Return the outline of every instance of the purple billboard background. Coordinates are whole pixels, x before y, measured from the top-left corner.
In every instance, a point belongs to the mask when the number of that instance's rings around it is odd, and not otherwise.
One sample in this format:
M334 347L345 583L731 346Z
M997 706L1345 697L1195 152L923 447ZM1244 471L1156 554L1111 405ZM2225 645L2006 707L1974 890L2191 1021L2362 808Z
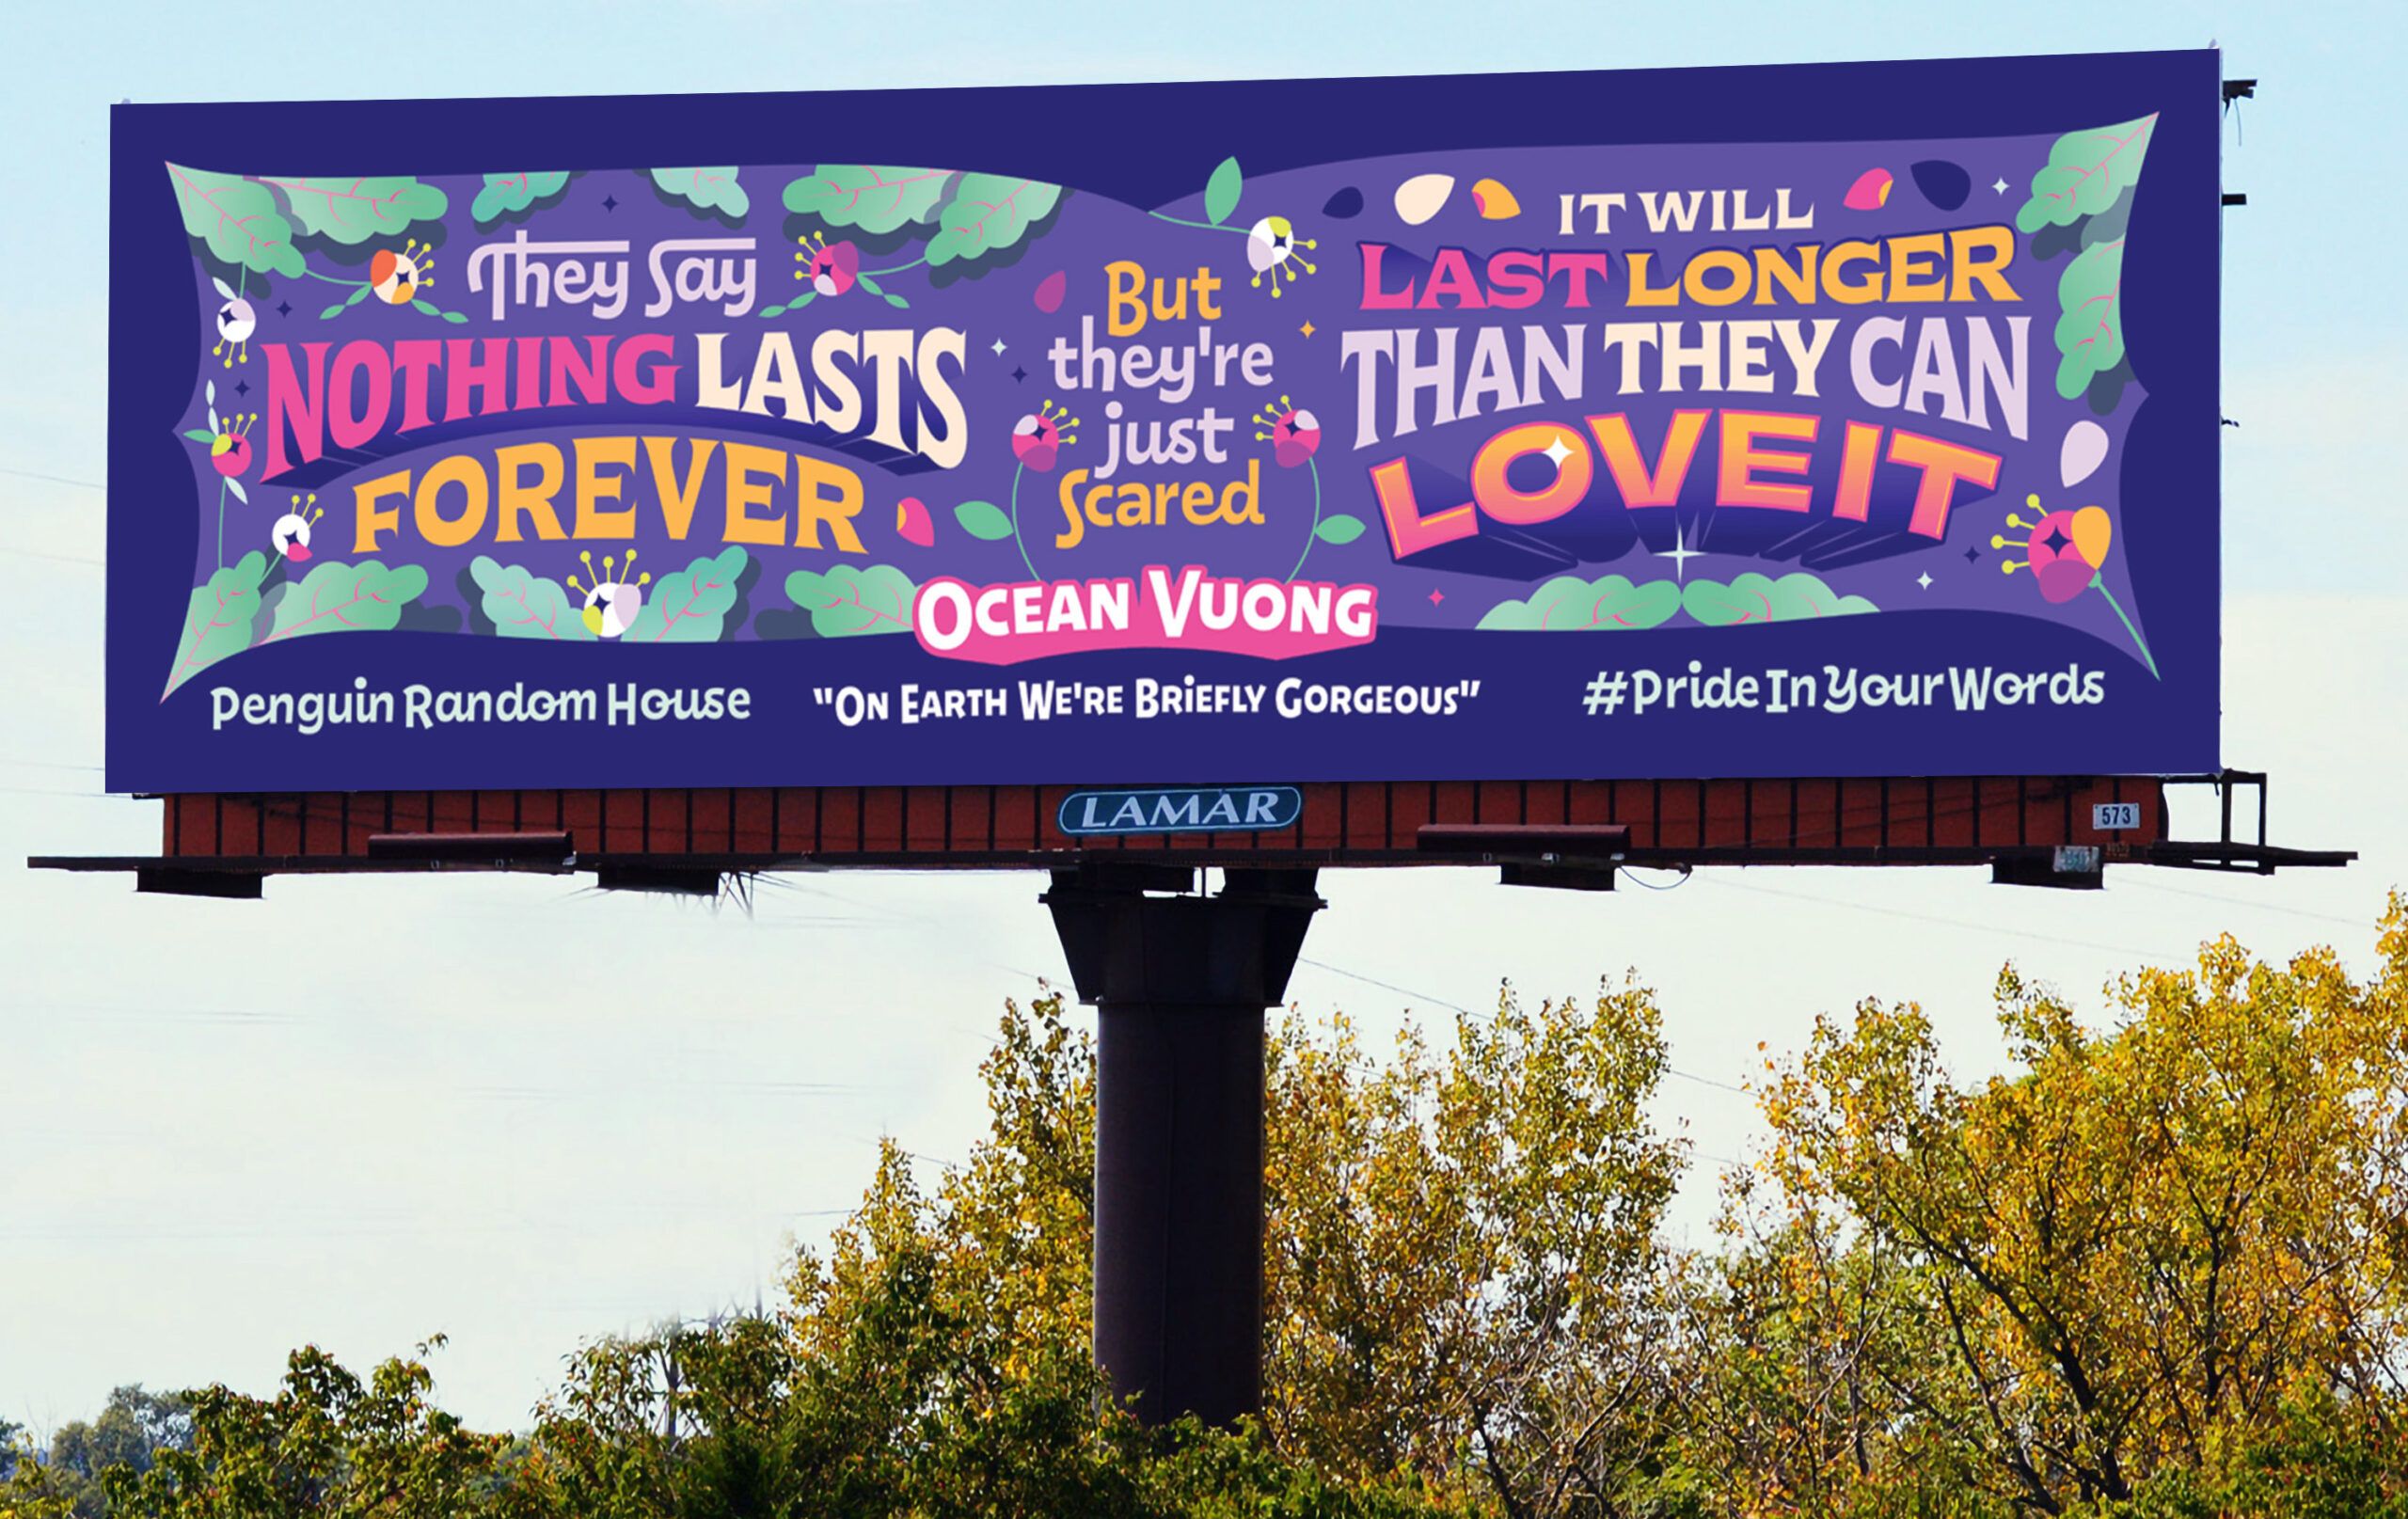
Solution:
M788 120L850 119L833 140L778 127L770 98L719 98L670 129L664 102L623 103L670 150L756 162L709 171L618 168L631 145L559 131L610 103L458 103L417 164L293 164L302 124L347 106L126 108L119 118L113 483L163 482L137 527L112 516L110 785L149 790L593 785L2176 771L2216 763L2212 54L2049 61L2089 87L2034 102L2035 61L1658 74L945 92L887 96L892 152L870 104L790 96ZM1359 128L1212 133L1264 103L1352 97L1459 106L1412 151L1370 152ZM1180 124L1134 163L1038 141L1041 124L1152 98ZM1867 126L1843 75L1990 90ZM1166 627L1158 606L1191 565L1242 609L1230 628ZM625 256L625 301L562 299L559 264ZM1200 374L1174 400L1141 367L1197 344ZM1166 428L1219 445L1223 457L1126 458ZM1664 373L1661 322L1723 367ZM1858 248L1849 277L1819 280L1801 261ZM181 273L125 299L127 267L163 268ZM1132 334L1130 290L1163 301Z

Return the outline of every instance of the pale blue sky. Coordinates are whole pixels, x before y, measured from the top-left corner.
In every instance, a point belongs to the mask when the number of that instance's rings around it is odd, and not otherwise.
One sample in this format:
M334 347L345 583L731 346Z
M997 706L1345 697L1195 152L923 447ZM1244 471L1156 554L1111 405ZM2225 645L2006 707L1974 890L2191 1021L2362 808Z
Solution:
M156 806L99 797L102 498L103 460L106 105L119 101L751 89L1743 63L2206 45L2262 87L2226 140L2227 183L2251 200L2226 219L2226 759L2273 770L2280 837L2366 849L2353 870L2265 880L2124 874L2097 896L1997 890L1980 873L1703 875L1677 891L1595 896L1505 892L1467 875L1336 876L1291 992L1308 1013L1341 1005L1384 1033L1408 1000L1340 971L1478 1007L1506 975L1533 995L1580 989L1628 965L1662 989L1678 1067L1726 1083L1863 994L1925 999L1967 1073L1997 1062L1987 990L2006 957L2085 999L2119 966L2173 959L2226 926L2269 954L2329 941L2364 964L2384 889L2408 872L2408 826L2396 793L2408 607L2394 591L2408 391L2400 377L2400 14L2393 6L2022 4L2015 7L1688 3L1677 7L863 4L423 4L383 11L267 0L229 8L91 3L15 8L0 99L0 202L21 211L0 251L0 561L15 595L0 634L0 1413L44 1426L92 1411L114 1383L270 1385L296 1342L368 1360L444 1330L441 1392L476 1422L518 1425L579 1337L752 1299L791 1235L811 1242L858 1193L880 1132L936 1161L963 1155L983 1116L974 1069L999 1005L1062 969L1031 878L816 878L767 891L752 920L530 879L280 880L254 905L137 898L121 879L35 877L11 862L32 852L143 852L157 847ZM1659 1106L1709 1156L1743 1155L1758 1128L1744 1098L1674 1079ZM1675 1224L1702 1238L1715 1165L1701 1161Z

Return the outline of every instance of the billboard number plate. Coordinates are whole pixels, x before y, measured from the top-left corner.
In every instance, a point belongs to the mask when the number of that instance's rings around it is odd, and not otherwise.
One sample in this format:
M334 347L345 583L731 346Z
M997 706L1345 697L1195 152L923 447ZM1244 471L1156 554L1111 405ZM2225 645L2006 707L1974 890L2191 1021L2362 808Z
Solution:
M2141 826L2141 810L2139 802L2128 801L2096 803L2093 808L2093 825L2096 831L2119 831L2136 830Z

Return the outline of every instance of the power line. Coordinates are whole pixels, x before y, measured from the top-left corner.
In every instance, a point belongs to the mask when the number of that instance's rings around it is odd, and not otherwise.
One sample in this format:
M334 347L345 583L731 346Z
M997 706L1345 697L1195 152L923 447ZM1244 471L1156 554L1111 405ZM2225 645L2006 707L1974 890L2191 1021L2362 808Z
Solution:
M57 553L0 545L0 554L5 554L51 562L104 567L104 561L99 558Z
M1451 1010L1467 1017L1476 1018L1482 1016L1461 1005L1341 968L1329 963L1299 956L1299 962L1344 977L1411 998L1417 1002ZM1751 1095L1743 1085L1696 1074L1668 1066L1664 1068L1667 1074L1699 1084L1744 1096Z
M103 483L0 466L0 476L4 476L97 491L104 491L106 487Z
M1817 905L1841 908L1981 933L1988 933L2035 941L2055 947L2079 947L2119 956L2132 956L2147 959L2179 958L2131 946L2012 928L1906 910L1817 895L1755 884L1711 878L1707 883L1721 888L1785 898Z

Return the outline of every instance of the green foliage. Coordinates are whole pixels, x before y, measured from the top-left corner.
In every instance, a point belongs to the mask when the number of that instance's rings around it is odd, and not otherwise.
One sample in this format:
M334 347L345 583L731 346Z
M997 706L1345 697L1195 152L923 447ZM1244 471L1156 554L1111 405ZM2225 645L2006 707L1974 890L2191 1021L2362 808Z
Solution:
M985 500L963 501L955 507L954 514L958 524L973 537L985 541L1000 541L1014 537L1015 531L1011 517L1001 508Z
M471 216L480 228L487 227L506 215L548 203L563 192L572 176L566 171L519 171L507 173L488 173L483 176L483 184L471 202Z
M1668 578L1635 585L1624 577L1609 574L1592 581L1575 576L1561 576L1546 581L1528 598L1503 601L1481 617L1477 626L1482 630L1609 631L1650 628L1660 625L1681 610L1681 587Z
M650 589L635 620L624 638L630 642L715 641L723 635L727 613L734 608L739 593L738 581L751 561L742 546L730 546L718 555L698 557L684 570L667 575Z
M209 255L224 266L300 278L305 267L303 257L293 245L293 229L266 185L245 178L170 164L166 165L186 234L201 239Z
M786 593L797 606L810 612L815 632L822 638L907 633L911 630L911 609L917 587L908 574L895 566L872 564L858 568L841 562L823 572L797 570L785 581Z
M1216 227L1225 223L1235 211L1241 198L1243 187L1243 175L1236 158L1230 157L1224 160L1214 168L1208 180L1204 195L1204 204L1208 221Z
M970 173L962 175L939 218L939 224L927 245L927 262L933 267L973 261L1017 245L1031 228L1051 214L1062 195L1060 186L1020 177Z
M2016 227L2027 235L2051 226L2069 226L2081 218L2104 213L2114 207L2138 182L2157 118L2153 115L2108 127L2067 134L2052 146L2047 165L2033 175L2029 198L2016 214Z
M249 646L260 604L260 586L267 568L266 555L254 549L231 566L219 569L191 593L164 696L205 668Z
M664 196L686 202L702 211L739 224L750 211L749 194L739 185L737 166L707 167L657 168L648 171L652 182Z
M2085 248L2066 268L2057 285L2061 313L2052 332L2061 358L2055 380L2058 393L2067 400L2083 395L2097 376L2115 370L2126 357L2120 307L2124 243L2120 238Z
M521 565L503 565L489 557L479 555L470 565L471 578L482 593L481 609L500 637L591 642L594 636L583 620L581 610L560 582L536 576Z
M297 637L349 631L386 631L396 627L405 606L423 593L429 580L422 566L388 566L373 559L351 564L330 560L314 564L300 582L281 587L273 604L270 628L259 641L262 645Z
M448 196L439 188L408 176L359 177L261 177L260 182L282 192L288 216L303 232L346 245L356 245L375 238L397 238L420 222L440 219L448 206Z
M786 211L815 217L829 227L856 229L873 235L890 233L908 224L933 221L954 171L893 166L819 165L813 174L788 182L782 198Z
M1800 571L1774 578L1750 571L1736 577L1727 584L1705 578L1687 582L1681 596L1683 608L1693 620L1711 627L1868 613L1878 609L1874 603L1861 596L1837 594L1816 577Z
M1323 542L1336 546L1342 546L1357 540L1365 530L1365 525L1359 518L1346 514L1333 514L1322 519L1315 529L1315 536Z

